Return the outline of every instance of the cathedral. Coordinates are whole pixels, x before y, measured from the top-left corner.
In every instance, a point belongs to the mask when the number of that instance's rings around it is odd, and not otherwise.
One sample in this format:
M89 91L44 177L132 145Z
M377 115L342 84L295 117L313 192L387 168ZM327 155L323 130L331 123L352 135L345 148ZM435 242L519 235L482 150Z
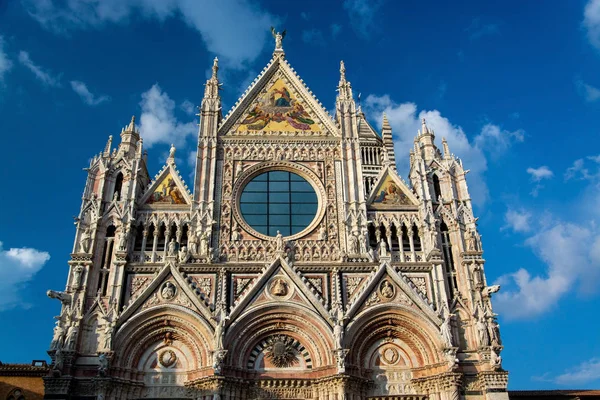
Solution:
M502 367L500 352L503 348L490 298L500 287L486 284L483 254L462 162L452 154L444 138L437 148L434 132L423 119L410 154L397 154L411 159L407 181L397 174L391 127L384 114L380 133L369 123L355 100L343 61L340 66L335 115L330 115L286 60L281 34L274 31L275 47L272 58L227 115L222 115L217 58L199 107L199 129L194 184L189 188L177 169L174 145L161 169L151 178L141 136L134 119L121 131L118 145L110 136L105 148L89 162L65 290L47 292L62 304L48 352L52 361L44 381L46 399L312 399L316 400L403 399L412 400L507 399L507 373Z

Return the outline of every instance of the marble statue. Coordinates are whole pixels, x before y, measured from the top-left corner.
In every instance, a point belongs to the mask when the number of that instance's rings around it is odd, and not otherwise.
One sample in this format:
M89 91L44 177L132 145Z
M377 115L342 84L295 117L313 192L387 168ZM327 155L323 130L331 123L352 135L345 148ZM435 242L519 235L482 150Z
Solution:
M82 233L80 240L80 250L85 253L89 253L90 251L91 244L92 240L91 235L91 231L90 226L86 227Z

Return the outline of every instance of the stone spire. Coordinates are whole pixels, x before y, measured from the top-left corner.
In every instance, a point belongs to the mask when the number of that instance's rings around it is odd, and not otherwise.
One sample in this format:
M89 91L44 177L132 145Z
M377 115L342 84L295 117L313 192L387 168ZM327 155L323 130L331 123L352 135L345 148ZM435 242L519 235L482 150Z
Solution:
M112 144L112 139L113 139L112 135L110 135L104 149L103 154L104 157L109 157L110 155L111 148Z
M387 157L387 159L391 164L392 169L396 169L396 164L394 148L393 144L393 140L392 129L387 118L387 116L384 112L383 114L382 133L382 137Z
M339 91L338 98L340 100L350 100L353 98L351 84L346 79L346 71L344 61L340 61L340 80L338 86L338 93Z
M135 116L132 116L129 125L124 128L121 133L121 142L119 147L119 151L121 151L127 155L132 156L137 153L137 149L138 145L141 146L140 139L139 131L136 127L135 122Z
M430 160L434 159L439 152L436 147L434 141L435 138L433 130L432 130L427 126L425 118L422 118L422 126L421 131L418 131L415 145L419 145L414 149L417 151L421 150L422 157L426 160Z
M442 140L443 150L444 154L444 159L450 159L451 157L451 155L447 141L445 137L443 137Z
M204 98L202 103L203 105L206 99L215 99L219 98L219 104L220 106L219 89L221 85L218 79L218 59L219 58L215 57L212 68L212 74L210 79L208 79L205 85L205 91Z

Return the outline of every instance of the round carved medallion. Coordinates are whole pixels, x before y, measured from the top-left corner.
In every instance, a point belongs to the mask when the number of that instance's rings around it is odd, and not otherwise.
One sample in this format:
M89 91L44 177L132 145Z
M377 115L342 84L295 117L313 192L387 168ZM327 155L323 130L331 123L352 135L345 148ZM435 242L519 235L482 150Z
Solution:
M165 300L171 300L175 297L177 289L175 285L171 282L166 282L162 285L161 292L161 297Z
M176 353L172 350L164 350L159 356L159 360L160 364L167 368L171 366L176 362L177 358Z
M385 363L390 364L395 364L398 362L399 356L398 351L392 347L387 347L383 349L381 354L383 359Z
M387 280L383 280L385 281L382 281L379 287L379 292L380 296L384 301L388 301L392 300L395 296L395 287Z

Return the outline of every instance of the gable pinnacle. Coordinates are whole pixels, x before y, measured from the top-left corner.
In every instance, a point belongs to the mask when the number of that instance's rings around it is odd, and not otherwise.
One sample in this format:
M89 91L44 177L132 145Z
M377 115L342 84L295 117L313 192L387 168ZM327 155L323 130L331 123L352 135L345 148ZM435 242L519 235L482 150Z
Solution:
M426 122L425 118L422 118L422 129L421 133L424 134L430 133L426 124Z
M212 77L210 78L217 80L217 73L219 68L218 65L218 59L219 58L215 57L213 62L212 71Z
M271 31L272 35L275 40L275 48L274 53L283 53L282 42L285 37L286 33L286 30L280 33L281 32L276 32L274 27L272 25L271 27Z
M341 60L340 63L340 85L346 82L346 78L345 73L346 72L345 65L343 60Z
M131 132L135 132L135 115L133 115L131 119L131 121L127 129L127 130Z

